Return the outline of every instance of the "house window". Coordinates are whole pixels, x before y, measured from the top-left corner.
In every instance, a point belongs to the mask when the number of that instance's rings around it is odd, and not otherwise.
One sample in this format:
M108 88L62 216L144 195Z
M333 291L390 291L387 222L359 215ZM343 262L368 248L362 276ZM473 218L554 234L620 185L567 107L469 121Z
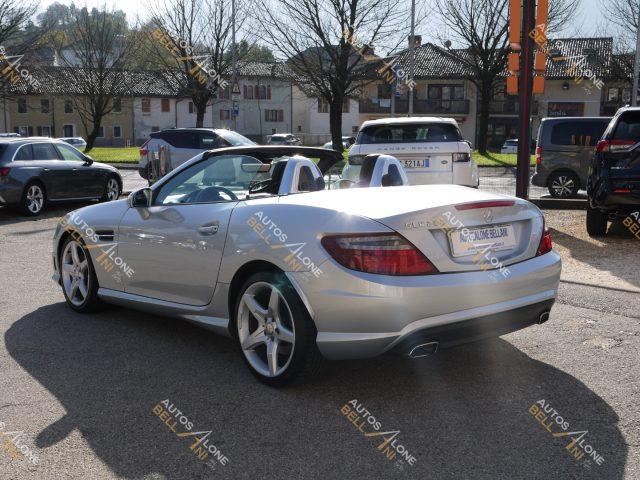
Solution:
M50 137L51 135L51 130L50 126L38 126L37 129L37 135L39 136Z
M117 125L115 126L113 126L113 138L121 138L122 135L121 126Z
M297 132L302 132L302 127L303 126L299 125L297 127Z
M318 99L318 113L329 113L329 104L324 98L320 97Z
M151 128L151 132L153 133L155 132L159 132L160 130L159 126L152 126Z
M251 85L244 85L243 88L243 97L246 99L253 99L254 97L254 87Z
M116 98L113 102L113 113L121 113L122 109L121 100L120 98Z
M218 95L219 99L230 99L230 87L228 84L226 87L222 89L218 88Z
M391 97L391 85L385 82L386 83L378 84L377 87L377 98L387 98L387 99Z
M623 88L622 93L622 100L625 104L631 102L631 89L627 88Z
M17 105L18 113L27 113L27 100L24 98L20 98L19 100L18 98Z
M428 85L428 96L429 100L440 100L444 101L455 100L460 100L464 99L464 87L461 85Z
M345 99L342 106L342 113L349 113L349 99Z
M161 112L167 113L165 112L170 112L170 100L167 98L162 98L161 101Z
M283 120L283 110L265 110L265 121L270 122L282 122Z
M72 125L63 125L63 136L66 137L74 137L74 126Z
M352 126L352 130L351 128L352 134L357 134L359 129L359 126L355 125L357 126Z
M616 87L612 87L608 89L608 101L611 102L618 101L620 98L620 89Z
M49 100L47 99L41 99L40 103L41 103L40 109L41 107L41 113L48 114L50 110L49 105Z
M141 103L141 108L143 113L150 113L151 109L151 103L150 98L142 98Z
M98 130L98 134L97 137L100 138L104 138L104 126L100 126Z
M191 100L189 103L188 101L188 113L191 114L195 113L194 104Z
M16 130L19 135L24 136L29 136L29 127L25 126L18 126Z
M71 100L65 100L64 103L64 113L73 113L73 105Z
M231 119L230 110L220 110L220 120L229 120Z

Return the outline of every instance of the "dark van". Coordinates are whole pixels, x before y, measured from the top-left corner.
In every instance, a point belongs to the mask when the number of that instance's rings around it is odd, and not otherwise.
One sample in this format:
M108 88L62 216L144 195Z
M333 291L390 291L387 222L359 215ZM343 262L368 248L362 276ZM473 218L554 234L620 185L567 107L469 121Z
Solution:
M611 119L610 117L564 117L560 118L546 118L542 119L538 132L536 154L536 169L531 181L534 186L547 187L552 196L558 198L570 198L575 197L579 189L586 189L588 166L598 143Z

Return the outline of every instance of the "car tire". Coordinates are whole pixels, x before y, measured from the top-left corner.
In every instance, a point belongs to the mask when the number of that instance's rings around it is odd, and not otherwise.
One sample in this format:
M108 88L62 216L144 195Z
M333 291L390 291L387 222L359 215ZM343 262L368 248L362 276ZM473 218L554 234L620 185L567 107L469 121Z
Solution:
M110 175L105 182L104 191L103 195L100 200L102 202L106 202L116 200L118 199L121 193L120 184L118 178L114 175Z
M606 235L607 231L607 227L608 215L600 210L594 209L589 205L587 205L586 226L588 235L592 237L601 237Z
M260 381L272 387L280 387L293 383L303 383L318 375L322 367L324 360L316 344L317 331L308 311L284 274L276 272L258 272L249 277L240 289L235 304L231 331L236 341L244 362Z
M45 207L47 200L46 190L40 182L29 182L25 188L22 195L19 207L20 211L25 214L31 216L36 216L40 214Z
M554 172L549 177L547 183L548 190L552 197L557 198L573 198L577 195L580 185L580 181L577 175L570 172Z
M102 308L104 304L98 297L99 284L89 252L83 243L72 236L68 236L64 242L62 247L58 265L61 278L61 286L68 306L77 312L82 313L89 313L94 312ZM77 278L77 291L74 291L73 283ZM75 274L69 269L75 267ZM81 285L83 285L85 290L83 293ZM73 252L74 248L76 251L75 258Z

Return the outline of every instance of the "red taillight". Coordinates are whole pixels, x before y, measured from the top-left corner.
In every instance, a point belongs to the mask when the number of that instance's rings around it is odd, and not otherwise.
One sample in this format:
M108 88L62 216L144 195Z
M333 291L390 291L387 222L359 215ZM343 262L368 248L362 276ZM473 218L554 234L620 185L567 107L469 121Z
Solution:
M632 146L639 143L633 140L602 140L597 143L596 149L596 153L600 153L608 151L612 152L628 150Z
M4 168L0 168L0 177L4 177L8 176L10 172L10 168L8 167L2 167Z
M146 140L140 148L139 152L140 156L147 156L148 152L148 150L146 147L150 140Z
M399 276L416 275L425 275L438 273L437 268L412 244L399 234L389 233L371 233L365 234L331 235L322 238L321 243L334 260L343 266L349 269L368 273Z
M453 152L452 157L453 162L469 162L472 156L468 153L454 153Z
M536 149L536 165L540 165L541 163L542 148L539 145Z
M539 256L547 253L551 251L553 247L552 245L552 241L550 232L546 225L545 217L542 217L543 221L543 231L536 255Z
M631 190L627 188L617 188L613 190L615 192L613 193L630 194L631 192Z
M455 205L455 209L459 211L469 210L474 209L488 208L495 207L506 207L515 205L515 201L509 200L500 200L498 201L485 201L469 203L465 204Z

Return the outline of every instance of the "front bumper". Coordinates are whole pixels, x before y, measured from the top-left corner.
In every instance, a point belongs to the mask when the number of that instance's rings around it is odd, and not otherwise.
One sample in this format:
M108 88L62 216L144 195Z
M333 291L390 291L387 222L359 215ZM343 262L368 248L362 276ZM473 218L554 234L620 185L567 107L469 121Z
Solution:
M531 180L531 184L538 187L545 187L547 186L548 176L546 173L542 173L537 171L532 175Z
M476 330L482 332L483 337L501 335L507 332L502 322L495 323L487 320L496 315L515 321L516 329L535 323L542 308L550 307L557 295L561 266L559 254L553 252L508 266L508 278L496 270L443 274L414 277L393 277L349 271L329 260L320 266L323 273L318 279L305 272L292 273L303 294L318 331L317 344L322 354L329 359L363 358L376 356L400 346L417 334L428 335L440 329L463 332L458 338L447 342L454 344L473 340L477 336ZM460 322L468 322L473 328L459 330ZM522 326L518 326L519 316L524 316Z

